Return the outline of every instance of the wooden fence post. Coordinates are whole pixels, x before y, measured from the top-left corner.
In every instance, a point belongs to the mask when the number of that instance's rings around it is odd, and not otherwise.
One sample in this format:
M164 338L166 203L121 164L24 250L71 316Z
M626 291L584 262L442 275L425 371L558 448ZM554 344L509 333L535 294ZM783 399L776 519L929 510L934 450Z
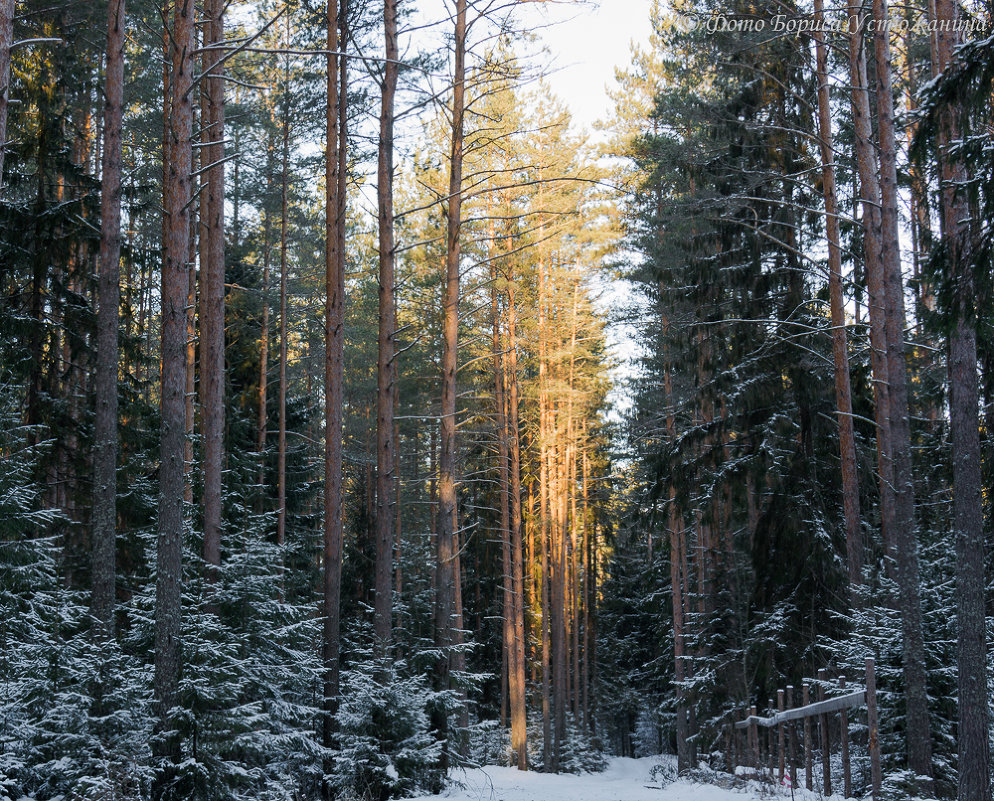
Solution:
M843 708L840 712L841 736L841 755L843 771L843 792L844 798L848 798L852 796L850 757L849 744L848 719L847 709ZM844 690L846 686L845 676L839 676L839 683L840 690Z
M827 713L822 713L819 717L819 724L821 731L821 741L824 795L827 797L831 795L830 741L829 736L829 718ZM817 701L825 701L825 684L827 680L827 669L819 669L818 674Z
M782 784L785 770L785 756L784 725L782 721L777 723L778 759L778 781ZM785 692L782 688L777 690L777 710L782 713L785 709Z
M803 721L804 749L805 754L806 788L809 791L813 789L813 767L812 744L811 718L806 716ZM808 706L810 702L810 689L809 684L805 682L802 686L802 706Z
M875 665L872 657L867 657L866 662L866 696L868 727L869 731L868 743L871 766L871 781L874 801L879 800L881 785L881 772L878 733L878 721L875 682Z
M732 741L734 736L734 727L732 723L728 723L725 728L724 742L725 770L734 774L733 751Z
M791 786L793 787L797 781L797 733L796 722L791 720L788 725L788 767L791 780ZM794 707L794 687L789 685L786 689L786 708L790 709Z
M774 781L775 761L775 752L774 741L775 735L773 726L767 726L767 757L768 773L771 781ZM772 715L774 708L774 700L771 698L768 699L767 716Z
M749 722L749 738L753 753L753 763L756 773L759 774L761 763L760 758L759 739L757 725L754 719ZM757 708L754 704L750 709L749 713L751 718L755 718L757 712Z

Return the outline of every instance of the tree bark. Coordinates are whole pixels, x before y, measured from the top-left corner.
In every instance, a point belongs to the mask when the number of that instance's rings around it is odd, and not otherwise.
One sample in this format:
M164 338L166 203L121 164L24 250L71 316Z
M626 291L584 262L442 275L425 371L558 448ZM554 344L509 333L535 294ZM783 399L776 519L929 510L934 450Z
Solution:
M394 300L395 266L393 202L394 99L396 93L398 73L397 13L396 0L384 0L385 62L383 68L378 156L377 197L378 201L379 257L379 311L377 377L377 441L376 534L374 627L379 654L387 654L391 635L393 540L394 453L396 446L394 438L394 401L393 362L395 357Z
M509 690L512 749L517 756L517 766L520 771L528 769L525 666L524 573L522 538L521 479L521 455L519 431L519 413L516 320L516 290L509 264L507 304L508 328L507 358L508 444L510 464L510 539L512 566L512 641Z
M325 398L324 581L323 611L324 615L323 661L324 665L324 707L326 715L323 728L324 747L333 747L340 678L340 609L343 531L342 524L342 478L344 343L344 268L343 237L340 230L345 223L345 198L340 190L343 149L340 140L346 94L341 89L337 51L346 44L346 38L339 36L339 4L332 0L327 10L327 83L326 136L326 219ZM343 2L342 18L346 13Z
M932 776L932 756L925 668L925 653L920 598L907 376L904 341L905 315L898 222L898 199L892 79L889 33L884 24L875 25L874 40L878 132L879 136L881 222L881 263L884 273L890 416L890 439L894 485L894 543L896 548L903 641L903 670L904 674L909 767L921 776ZM874 16L879 23L889 20L888 0L873 0Z
M886 330L886 300L882 269L880 265L880 194L876 168L876 156L872 135L864 40L861 32L851 25L848 39L853 122L859 184L859 198L862 208L863 241L868 292L867 304L870 322L871 364L873 383L878 463L878 480L880 495L883 543L886 557L885 569L889 577L894 578L893 566L896 559L894 540L894 496L890 438L890 412ZM849 7L849 19L860 17L862 6L852 1Z
M259 455L258 493L260 498L264 497L265 471L265 453L268 435L268 379L270 332L271 239L271 215L267 207L262 210L263 218L263 275L262 298L262 317L260 329L260 356L257 425L257 451ZM272 145L270 145L267 161L267 196L271 195L272 183Z
M15 9L15 0L0 0L0 198L3 192L3 170L6 144L7 116L8 118L11 51L13 41L13 25Z
M186 307L188 292L189 202L191 193L192 135L192 54L194 43L195 8L192 0L180 0L175 5L171 38L170 111L168 117L167 148L164 157L164 207L167 219L163 255L161 298L161 414L154 659L154 688L158 732L163 733L174 729L170 713L176 702L181 659L180 626L181 605L185 410L184 396L185 384ZM174 759L179 756L179 742L170 736L159 742L159 755ZM160 783L156 797L165 788Z
M277 543L281 546L285 543L287 514L286 505L287 409L288 315L288 197L289 165L289 109L290 83L289 68L284 68L284 93L282 115L281 177L280 256L280 280L279 375L278 408L277 463Z
M501 325L500 297L495 242L491 223L491 230L488 239L490 246L488 254L491 264L490 282L494 392L494 417L497 452L499 524L498 528L501 547L502 585L502 650L503 656L501 682L501 725L506 726L512 675L514 671L514 618L513 571L511 551L509 433L505 384L505 371ZM492 221L492 209L487 209Z
M682 515L678 509L676 487L671 484L667 511L670 549L670 571L674 649L674 673L676 704L677 767L679 775L693 768L689 738L686 692L682 684L687 680L686 659L685 594L687 576L683 555L685 551L685 537ZM667 411L666 422L667 435L672 439L676 438L675 411L672 388L672 370L668 352L664 369L664 392ZM669 321L664 312L663 319L663 331L668 333Z
M855 588L862 583L863 551L849 365L842 279L841 238L836 190L833 140L828 79L828 64L822 24L824 17L822 0L815 0L815 34L818 89L818 120L828 248L830 303L837 413L838 417L844 516L846 533L847 562L851 602L855 605Z
M436 673L439 689L447 689L449 685L449 648L456 640L453 630L456 556L454 543L457 530L456 444L456 397L458 342L458 315L460 284L461 218L465 92L465 58L467 26L467 0L456 0L449 192L447 215L447 248L443 308L442 387L438 494L439 500L435 623L436 627L436 644L441 650L436 665ZM448 752L443 752L441 769L448 770ZM447 724L442 723L442 732L446 734Z
M969 178L966 164L949 155L948 148L963 137L959 108L947 106L941 110L938 135L941 185L941 222L948 269L953 287L953 326L948 337L950 422L952 444L953 504L956 557L958 722L958 801L991 801L989 726L990 706L986 652L984 530L979 430L975 284L972 261L970 220L975 217L962 188ZM959 6L951 0L935 0L937 30L935 73L945 72L953 61L960 34L947 24L959 18Z
M205 50L204 62L209 68L203 76L201 91L206 92L208 116L202 121L207 142L207 207L202 212L207 247L200 250L208 256L202 268L203 314L201 321L201 361L202 411L204 439L204 558L209 579L214 576L221 561L220 550L222 519L222 474L224 454L223 443L225 412L224 401L225 301L224 292L225 270L224 235L224 81L220 47ZM227 0L210 0L204 38L205 45L218 45L224 41L224 8Z
M110 0L108 13L103 160L101 183L101 229L95 391L94 452L93 456L94 488L92 519L92 611L105 636L112 636L114 629L116 558L118 419L118 339L120 292L121 139L122 135L124 68L124 49L126 14L125 0ZM0 64L0 84L5 82Z

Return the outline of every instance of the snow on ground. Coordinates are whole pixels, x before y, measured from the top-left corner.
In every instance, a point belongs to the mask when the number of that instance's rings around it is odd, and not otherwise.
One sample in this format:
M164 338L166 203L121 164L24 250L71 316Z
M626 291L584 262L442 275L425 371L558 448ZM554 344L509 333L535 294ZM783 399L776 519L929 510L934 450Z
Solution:
M751 783L748 791L728 789L681 780L662 787L650 778L652 768L669 758L656 756L638 759L612 758L607 769L602 773L578 775L559 775L534 772L521 772L513 768L487 766L483 768L452 773L450 788L440 796L425 796L415 801L435 801L442 798L451 801L749 801L762 798L790 799L790 790ZM801 792L796 795L797 801L810 794Z

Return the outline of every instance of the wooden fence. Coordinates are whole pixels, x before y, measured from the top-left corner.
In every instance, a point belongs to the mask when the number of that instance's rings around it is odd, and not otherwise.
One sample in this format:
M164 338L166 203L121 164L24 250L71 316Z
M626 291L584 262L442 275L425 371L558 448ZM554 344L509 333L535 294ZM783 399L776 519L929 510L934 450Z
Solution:
M867 711L869 753L873 799L879 799L881 780L874 660L867 657L865 669L865 688L853 690L847 688L843 676L838 681L839 696L826 697L827 671L819 670L815 702L810 699L810 684L803 684L800 699L794 699L794 687L778 690L775 713L767 717L758 717L756 705L751 706L745 719L734 722L727 735L734 768L739 765L752 766L759 775L766 767L772 777L775 769L781 784L788 769L792 784L797 785L797 767L798 747L797 722L802 720L804 765L807 790L813 789L813 723L818 725L822 766L823 792L826 797L832 794L830 720L837 713L840 717L840 746L843 775L843 796L852 798L851 758L848 725L848 709L865 706ZM762 761L763 750L768 760L765 766ZM771 698L769 708L774 709L774 702ZM800 700L801 706L794 706L795 700ZM761 736L760 728L765 729L765 736Z

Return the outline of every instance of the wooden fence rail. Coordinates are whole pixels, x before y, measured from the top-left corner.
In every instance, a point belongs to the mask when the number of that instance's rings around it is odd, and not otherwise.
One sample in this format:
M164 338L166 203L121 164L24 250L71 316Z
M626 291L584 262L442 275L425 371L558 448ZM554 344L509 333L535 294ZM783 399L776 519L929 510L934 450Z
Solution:
M750 708L747 717L734 723L727 739L732 743L731 753L733 761L738 765L746 756L758 773L761 768L760 740L759 729L765 727L769 770L772 775L775 755L779 778L782 783L788 764L792 783L796 782L797 734L794 722L803 720L803 740L806 786L811 791L813 782L813 756L812 719L819 722L824 796L832 794L830 760L830 716L836 713L840 715L841 730L840 745L843 770L843 793L846 798L852 797L850 754L848 730L848 710L865 706L867 710L868 734L868 747L871 769L871 783L874 799L879 798L881 779L874 660L867 657L865 668L866 687L829 698L825 698L825 688L828 683L826 670L819 670L816 702L810 702L810 687L806 682L802 687L802 706L793 707L794 687L777 692L777 712L765 717L759 716L755 705ZM838 687L842 690L846 688L844 676L840 678ZM746 736L744 749L740 733L744 731ZM772 698L768 708L773 709Z

